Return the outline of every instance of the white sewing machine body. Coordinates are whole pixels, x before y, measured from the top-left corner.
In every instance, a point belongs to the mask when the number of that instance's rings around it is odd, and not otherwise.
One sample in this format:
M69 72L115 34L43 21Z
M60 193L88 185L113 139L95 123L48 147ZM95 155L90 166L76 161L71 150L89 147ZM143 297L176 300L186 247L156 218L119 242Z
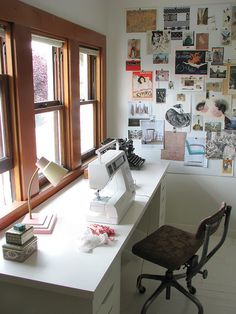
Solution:
M118 224L129 208L134 199L135 193L135 187L126 155L124 151L120 150L107 150L104 154L98 155L98 158L91 162L88 167L88 175L90 188L97 190L97 196L90 202L90 209L87 216L88 221L91 221L101 223ZM106 145L106 147L112 145L110 143Z

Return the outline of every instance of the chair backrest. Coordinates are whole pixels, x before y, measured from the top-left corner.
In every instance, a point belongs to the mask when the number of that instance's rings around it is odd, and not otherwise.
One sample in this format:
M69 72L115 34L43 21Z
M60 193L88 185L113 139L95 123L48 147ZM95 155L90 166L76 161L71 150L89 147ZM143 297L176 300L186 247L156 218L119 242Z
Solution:
M215 233L219 226L223 217L224 217L226 209L227 209L227 205L223 202L219 210L212 215L208 217L207 217L201 221L196 233L195 237L200 240L204 240L206 228L207 225L209 229L209 235L211 235L214 233Z
M218 250L223 244L225 240L228 230L230 216L231 210L231 206L227 205L223 202L219 210L212 215L206 218L201 221L199 226L195 235L196 239L202 242L202 251L200 259L196 264L192 266L191 270L188 274L188 277L191 278L198 273L203 266ZM224 226L219 239L210 251L208 246L209 244L210 236L215 233L219 226L222 220L224 221Z

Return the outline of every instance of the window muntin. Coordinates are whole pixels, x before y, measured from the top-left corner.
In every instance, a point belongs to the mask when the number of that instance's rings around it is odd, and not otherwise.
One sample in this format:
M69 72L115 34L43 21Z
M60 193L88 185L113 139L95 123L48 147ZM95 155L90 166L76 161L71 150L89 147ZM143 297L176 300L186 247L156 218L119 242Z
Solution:
M63 100L63 86L62 63L63 59L62 56L63 52L62 48L63 42L44 37L33 35L32 38L32 49L33 71L35 112L36 144L37 158L43 157L61 164L62 163L63 147L63 141L62 137L63 131Z

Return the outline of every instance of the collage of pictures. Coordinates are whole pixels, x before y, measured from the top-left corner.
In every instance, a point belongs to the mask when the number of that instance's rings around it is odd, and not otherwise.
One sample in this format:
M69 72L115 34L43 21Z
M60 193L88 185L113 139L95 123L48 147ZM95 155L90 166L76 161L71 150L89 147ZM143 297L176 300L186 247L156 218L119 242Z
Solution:
M157 9L126 10L127 51L125 69L129 80L130 88L128 99L128 139L139 139L143 145L159 145L162 159L184 161L184 165L207 167L209 159L222 159L221 175L234 176L234 161L236 153L236 6L222 4L220 8L203 7L169 7Z

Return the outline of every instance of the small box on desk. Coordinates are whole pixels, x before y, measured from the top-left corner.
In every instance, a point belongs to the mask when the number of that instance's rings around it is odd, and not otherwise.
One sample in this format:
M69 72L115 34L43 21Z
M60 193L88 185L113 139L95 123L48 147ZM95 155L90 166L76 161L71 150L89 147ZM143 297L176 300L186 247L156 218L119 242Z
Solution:
M28 225L24 225L24 229L23 230L19 230L15 228L16 224L15 226L8 230L7 230L5 235L6 237L6 243L10 244L21 245L25 244L26 242L34 236L34 230L32 226Z
M37 250L37 238L38 237L34 236L22 245L9 244L7 243L2 246L3 252L3 257L8 260L11 260L19 262L24 262L31 254Z

